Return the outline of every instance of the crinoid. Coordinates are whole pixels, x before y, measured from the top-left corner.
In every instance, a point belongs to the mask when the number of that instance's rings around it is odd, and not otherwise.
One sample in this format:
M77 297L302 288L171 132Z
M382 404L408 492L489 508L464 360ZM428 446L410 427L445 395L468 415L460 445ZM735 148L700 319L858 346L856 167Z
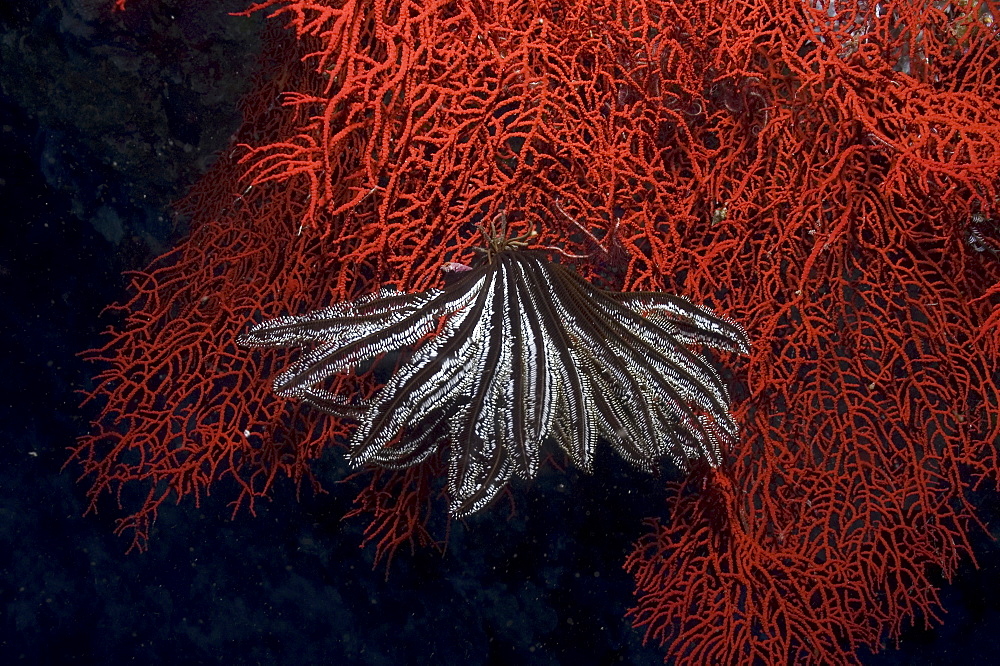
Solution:
M482 231L487 239L484 264L465 271L446 288L408 294L388 290L301 316L284 316L256 325L238 339L247 347L286 347L316 345L274 380L277 394L302 399L330 413L351 415L360 422L350 441L350 462L396 468L414 465L448 442L450 511L458 517L474 513L491 501L514 474L529 480L536 475L547 442L556 443L577 466L590 470L598 440L605 439L625 458L642 470L651 470L659 458L669 456L682 468L699 459L716 466L720 460L719 440L734 440L738 429L729 412L727 390L711 365L689 347L699 345L746 353L750 346L743 328L679 297L655 292L616 293L598 289L571 270L523 248L535 234L506 239L506 219ZM322 388L330 379L402 348L412 352L368 402Z

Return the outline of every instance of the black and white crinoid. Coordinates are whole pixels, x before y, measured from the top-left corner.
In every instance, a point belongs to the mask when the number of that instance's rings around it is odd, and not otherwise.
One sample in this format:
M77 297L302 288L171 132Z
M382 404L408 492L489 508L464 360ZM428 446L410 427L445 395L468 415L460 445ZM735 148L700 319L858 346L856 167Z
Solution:
M735 441L737 427L729 412L727 390L713 367L690 347L698 344L747 354L750 344L743 328L677 296L653 292L612 292L596 288L570 269L508 242L490 247L485 264L465 271L446 288L408 294L385 289L363 298L299 316L284 316L256 325L238 339L246 347L313 347L273 381L276 394L302 399L331 414L350 414L361 422L350 440L350 462L358 466L370 463L389 468L403 468L421 462L443 444L448 443L450 511L457 516L471 515L489 503L514 474L528 480L536 476L546 443L556 443L579 468L590 471L597 442L603 438L634 465L649 472L666 455L684 470L697 459L718 466L721 441ZM412 351L369 401L323 389L325 381L403 348Z

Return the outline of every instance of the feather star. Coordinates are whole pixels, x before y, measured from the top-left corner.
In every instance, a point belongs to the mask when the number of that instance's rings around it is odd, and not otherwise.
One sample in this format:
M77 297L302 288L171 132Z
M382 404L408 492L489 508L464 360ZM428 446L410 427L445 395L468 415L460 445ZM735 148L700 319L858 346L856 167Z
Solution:
M715 467L721 460L720 441L734 442L738 429L729 411L727 390L712 365L688 347L695 344L747 354L750 344L743 328L679 297L657 292L610 292L591 285L573 271L532 252L507 249L490 254L486 264L460 273L458 279L444 288L409 294L384 289L372 295L300 316L283 316L257 325L238 339L245 347L292 347L316 345L273 381L276 394L304 400L329 413L352 416L360 422L350 441L350 463L399 468L415 465L449 442L449 489L451 514L465 517L485 507L514 475L529 480L537 474L545 444L554 441L579 468L590 471L598 440L607 440L624 459L649 472L660 458L669 457L683 470L700 459ZM323 382L405 348L413 351L368 402L323 389Z

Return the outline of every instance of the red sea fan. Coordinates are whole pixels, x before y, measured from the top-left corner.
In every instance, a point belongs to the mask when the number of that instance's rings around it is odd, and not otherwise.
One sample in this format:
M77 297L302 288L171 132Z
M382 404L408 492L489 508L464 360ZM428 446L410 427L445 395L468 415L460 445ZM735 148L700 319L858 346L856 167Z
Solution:
M766 123L748 134L714 125L711 135L721 151L706 180L717 186L714 220L705 215L685 234L674 264L687 274L686 289L695 296L723 292L724 309L744 313L755 346L749 372L749 397L738 411L746 433L727 470L709 477L699 489L677 488L671 499L670 525L653 522L626 563L639 585L634 619L680 663L753 662L829 663L854 661L854 649L898 636L905 622L934 619L939 608L932 570L950 575L969 550L967 531L977 520L969 491L996 478L998 392L996 326L997 257L967 242L974 218L996 219L1000 125L997 34L986 5L944 8L923 3L890 3L820 11L792 2L782 9L738 7L708 19L698 37L706 71L725 72L732 63L744 62L742 95L731 83L706 84L698 109L742 109L764 95Z
M408 291L433 286L443 262L469 260L477 225L503 212L519 230L538 229L539 244L580 256L580 273L626 288L679 292L742 321L754 342L745 389L734 407L744 433L720 469L669 490L670 524L653 522L626 563L639 585L634 620L678 662L850 662L859 646L875 647L917 617L935 618L938 596L929 576L935 566L949 575L970 551L967 534L977 519L969 491L997 480L1000 269L996 256L1000 154L1000 48L993 3L735 1L671 2L343 2L275 0L256 6L292 27L293 39L273 32L270 61L247 108L241 144L183 203L193 218L191 239L135 278L124 324L96 356L107 363L93 396L104 412L75 452L93 483L91 498L133 487L145 489L121 527L142 543L161 502L200 495L224 478L237 480L240 505L266 494L278 474L308 481L310 464L346 427L268 396L275 358L257 360L234 341L251 318L306 311L368 292L387 280ZM402 474L379 473L357 501L383 556L413 539L423 540L430 478L441 463L435 458Z

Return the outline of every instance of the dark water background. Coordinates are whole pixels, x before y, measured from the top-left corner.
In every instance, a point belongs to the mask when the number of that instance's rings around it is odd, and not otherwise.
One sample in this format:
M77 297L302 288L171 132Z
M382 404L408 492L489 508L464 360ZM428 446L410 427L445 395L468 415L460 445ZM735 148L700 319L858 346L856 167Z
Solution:
M125 294L121 270L139 268L184 234L184 222L170 214L169 204L203 173L240 122L233 110L247 84L261 22L225 16L241 3L134 2L132 17L107 19L99 2L65 0L0 4L0 453L0 652L5 663L178 663L499 664L660 664L663 656L622 618L632 599L632 581L620 568L645 516L662 513L662 479L645 478L604 452L593 476L549 472L530 487L516 489L517 514L497 507L485 517L453 528L448 551L400 552L389 576L372 568L372 550L360 548L362 522L340 520L358 488L328 482L329 495L296 497L291 483L278 483L273 500L230 521L226 497L211 496L197 509L189 502L163 508L147 553L125 555L127 541L112 534L116 513L110 502L98 515L84 517L84 486L76 484L77 466L61 470L69 447L87 428L92 411L77 406L96 369L76 355L101 343L99 332L115 321L101 310ZM864 657L868 663L1000 664L1000 548L979 534L980 569L965 562L954 586L944 587L945 625L906 632L900 649ZM341 478L346 468L334 452L321 470L330 480ZM987 514L996 515L995 498L985 498Z

